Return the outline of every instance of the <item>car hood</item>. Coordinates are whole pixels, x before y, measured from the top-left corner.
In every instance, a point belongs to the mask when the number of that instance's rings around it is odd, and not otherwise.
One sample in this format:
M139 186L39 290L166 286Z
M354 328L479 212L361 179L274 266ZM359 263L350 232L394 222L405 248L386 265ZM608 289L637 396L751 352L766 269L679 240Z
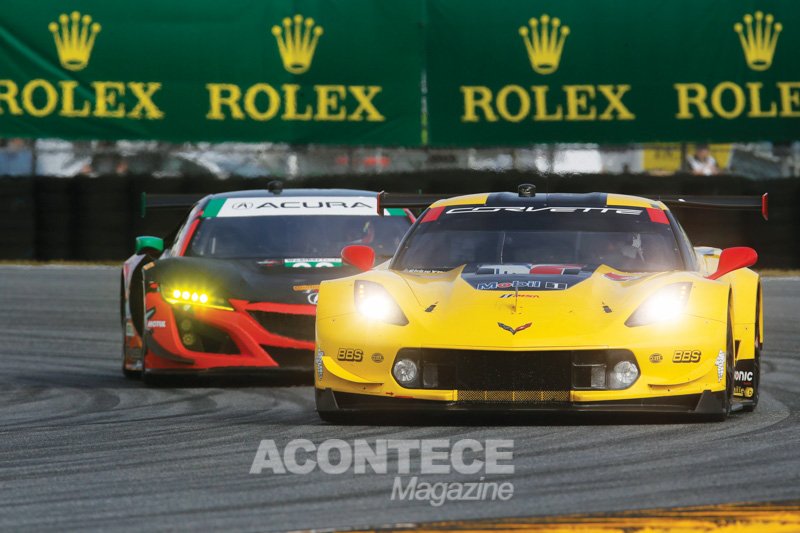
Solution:
M596 346L601 348L614 341L602 332L620 327L647 296L665 284L685 280L687 273L655 273L625 274L605 266L557 265L540 265L525 273L495 271L467 266L442 273L392 273L403 281L397 284L398 293L406 293L399 303L411 322L425 331L423 337L432 341L431 345L521 347L535 345L539 347L571 345L577 347Z
M157 282L162 286L174 289L201 291L219 298L244 300L252 302L271 302L297 304L315 304L319 285L323 281L351 275L357 271L350 266L322 267L294 267L286 266L283 260L230 259L216 259L185 257L161 259L147 273L147 280Z

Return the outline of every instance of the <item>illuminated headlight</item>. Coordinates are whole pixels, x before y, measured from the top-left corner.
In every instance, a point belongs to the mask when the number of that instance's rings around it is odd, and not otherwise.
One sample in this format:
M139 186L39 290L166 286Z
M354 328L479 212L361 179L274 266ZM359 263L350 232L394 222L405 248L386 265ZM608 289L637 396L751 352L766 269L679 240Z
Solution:
M393 366L392 373L395 378L400 385L408 387L415 383L419 373L417 363L411 359L405 358L396 361Z
M226 310L234 310L224 298L217 298L201 290L190 290L187 288L171 288L169 289L164 289L162 293L165 300L171 304L180 305L189 305Z
M362 281L355 281L355 306L359 313L363 316L370 319L397 325L407 325L408 321L399 306L384 287L374 282Z
M688 281L665 286L652 295L646 300L639 307L625 322L626 326L632 327L664 322L674 321L682 315L687 303L692 284Z
M608 386L607 388L616 390L628 388L635 382L639 375L639 371L636 365L632 361L623 360L616 364L608 375Z

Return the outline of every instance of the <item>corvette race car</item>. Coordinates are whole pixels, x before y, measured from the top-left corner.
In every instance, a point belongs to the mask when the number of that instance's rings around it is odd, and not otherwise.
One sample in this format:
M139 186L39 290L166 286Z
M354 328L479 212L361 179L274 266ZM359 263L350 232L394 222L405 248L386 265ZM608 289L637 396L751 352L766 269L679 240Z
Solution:
M130 378L141 374L146 382L153 382L168 374L197 373L212 371L299 370L311 371L313 361L315 308L320 281L355 274L355 268L341 263L340 250L350 243L370 244L380 256L390 257L414 219L405 209L389 209L378 217L376 192L347 190L284 190L273 186L268 190L251 190L205 196L194 204L187 218L165 248L162 238L138 237L135 254L123 264L121 286L121 314L123 337L123 373ZM192 206L187 202L167 203L161 207Z
M391 260L374 268L374 251L363 245L344 248L342 258L364 271L356 276L322 282L318 298L315 367L316 406L322 419L344 421L350 414L389 410L414 411L527 410L546 411L638 411L699 414L706 418L724 419L734 407L752 410L757 405L763 328L761 281L757 273L745 268L755 263L758 255L751 248L694 248L665 202L614 194L538 194L527 184L517 193L476 194L436 201L420 216Z

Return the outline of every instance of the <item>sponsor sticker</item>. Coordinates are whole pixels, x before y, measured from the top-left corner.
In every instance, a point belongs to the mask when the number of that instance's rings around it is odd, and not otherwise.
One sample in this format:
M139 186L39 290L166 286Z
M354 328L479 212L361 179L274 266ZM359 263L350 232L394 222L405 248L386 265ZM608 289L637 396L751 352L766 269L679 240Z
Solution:
M360 362L363 360L363 350L359 349L347 348L339 348L337 355L337 359L341 361L345 361Z
M203 213L203 218L220 217L284 216L329 215L378 216L377 209L377 197L361 196L355 197L343 196L307 197L275 196L273 197L250 197L219 199L211 199Z
M294 285L293 287L293 291L299 292L310 291L314 291L319 290L320 286L320 285L316 284L318 285Z
M602 214L630 215L637 216L642 213L642 209L625 209L609 207L559 207L505 206L478 206L476 207L459 207L448 209L445 213L449 215L454 214L495 213L500 212L523 213L535 213L539 212L562 213L591 213L596 212Z
M698 350L676 350L673 355L672 362L675 363L697 363L700 361L702 353Z
M376 363L380 363L384 361L384 356L380 353L373 353L371 357L372 361Z
M315 358L315 365L318 379L320 380L323 379L324 371L324 365L323 361L324 353L321 349L316 352Z
M720 350L716 359L715 364L717 368L718 376L718 382L722 381L725 373L726 355L725 350Z
M147 328L151 329L156 328L165 328L167 323L163 320L148 320L147 323Z
M284 260L284 266L288 268L317 268L340 267L342 266L342 262L341 258L288 258Z
M663 356L659 353L654 353L649 356L649 359L651 363L659 363L663 360Z
M480 282L476 285L478 290L486 290L533 289L556 290L564 290L568 288L568 284L564 282L552 282L548 281L544 282L536 280L528 281L512 280L514 281L500 282L495 281L491 282Z

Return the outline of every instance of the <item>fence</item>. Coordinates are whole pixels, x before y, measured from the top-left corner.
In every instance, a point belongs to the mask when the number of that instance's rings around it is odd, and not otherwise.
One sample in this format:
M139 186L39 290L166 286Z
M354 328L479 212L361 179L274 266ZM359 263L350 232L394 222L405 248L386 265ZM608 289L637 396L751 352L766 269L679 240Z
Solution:
M180 222L185 214L178 211L153 213L143 220L140 216L140 193L208 193L265 187L267 180L199 178L156 179L151 176L112 176L96 178L80 177L71 179L38 177L0 178L0 260L121 260L132 253L135 236L142 234L164 234ZM614 175L546 176L522 172L439 171L422 173L348 177L330 176L298 179L291 182L291 187L341 187L402 192L425 192L446 194L515 189L520 182L534 182L541 192L588 192L597 190L654 196L661 194L771 194L770 221L763 221L756 213L677 209L676 213L695 244L724 247L736 245L752 246L759 251L761 268L800 268L800 246L797 236L800 225L800 180L789 178L756 181L729 176L703 177L685 175L655 178L638 175Z

